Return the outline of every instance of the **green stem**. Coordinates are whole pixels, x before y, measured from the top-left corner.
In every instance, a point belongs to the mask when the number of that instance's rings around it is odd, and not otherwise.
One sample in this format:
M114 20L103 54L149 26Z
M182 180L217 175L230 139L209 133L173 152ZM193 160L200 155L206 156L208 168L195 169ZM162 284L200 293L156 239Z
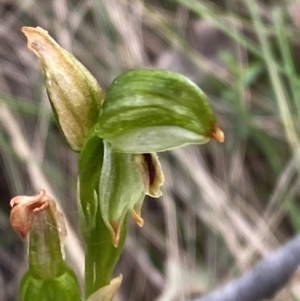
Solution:
M96 227L91 231L89 235L85 237L86 243L85 270L86 298L99 289L109 284L112 278L114 268L123 248L127 232L127 225L126 221L124 222L120 239L118 248L115 248L112 243L112 238L110 232L104 223L99 209L98 207L96 218Z

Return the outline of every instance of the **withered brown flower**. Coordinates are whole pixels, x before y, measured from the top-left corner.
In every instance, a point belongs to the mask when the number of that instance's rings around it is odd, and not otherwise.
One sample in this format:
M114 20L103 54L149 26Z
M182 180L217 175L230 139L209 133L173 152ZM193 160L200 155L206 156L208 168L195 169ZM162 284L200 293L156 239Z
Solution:
M33 196L17 196L13 198L10 202L12 208L10 216L10 221L12 226L14 230L20 234L23 239L26 237L32 226L36 214L44 210L50 210L52 214L55 219L57 226L62 237L66 236L66 229L63 216L61 212L57 210L56 204L50 196L46 195L45 190L41 190L39 193Z

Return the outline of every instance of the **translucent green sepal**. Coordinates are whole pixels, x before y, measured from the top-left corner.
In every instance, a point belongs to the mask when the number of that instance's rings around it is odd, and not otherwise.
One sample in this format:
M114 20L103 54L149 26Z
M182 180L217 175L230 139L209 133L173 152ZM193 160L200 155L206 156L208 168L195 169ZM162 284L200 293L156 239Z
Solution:
M104 155L99 187L99 193L101 213L104 221L110 231L112 236L113 244L117 247L119 240L123 221L128 212L131 212L136 222L141 226L143 225L143 220L134 210L136 204L141 204L145 194L145 188L143 176L136 160L138 159L136 155L132 154L119 153L113 151L109 142L104 141Z
M164 70L143 69L145 70L132 70L117 77L111 85L108 91L99 117L97 129L99 136L110 142L114 151L133 153L146 153L163 151L189 144L200 144L208 142L211 137L219 141L224 141L224 135L218 126L214 112L206 96L198 86L182 75Z

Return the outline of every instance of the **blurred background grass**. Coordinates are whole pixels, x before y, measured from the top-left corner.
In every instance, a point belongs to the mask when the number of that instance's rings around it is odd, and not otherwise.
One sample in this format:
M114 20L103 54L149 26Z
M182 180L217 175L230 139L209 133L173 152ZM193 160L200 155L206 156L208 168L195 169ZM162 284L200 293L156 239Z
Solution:
M17 290L20 279L26 268L26 248L9 226L9 200L15 195L36 193L40 189L49 188L60 202L73 228L77 231L76 194L76 175L77 155L69 150L54 120L44 87L42 73L34 56L26 47L26 40L20 31L21 26L42 26L65 48L74 54L94 75L105 89L116 76L129 69L143 67L165 68L183 73L196 82L209 96L227 137L225 143L212 142L203 146L191 146L160 154L166 180L163 197L158 200L148 199L144 202L143 215L146 225L141 229L130 223L130 234L117 270L125 275L118 300L156 300L161 301L182 300L205 293L248 270L260 259L267 256L299 231L300 131L300 83L299 79L300 53L300 2L296 0L283 1L233 0L219 1L197 0L91 0L87 1L63 0L42 1L32 0L0 0L0 284L1 300L10 301L17 300ZM295 274L287 286L271 300L300 300L299 273ZM78 248L82 247L81 239L72 233L74 240L69 245L75 242ZM77 263L77 270L80 276L80 261L76 261L77 253L69 261Z

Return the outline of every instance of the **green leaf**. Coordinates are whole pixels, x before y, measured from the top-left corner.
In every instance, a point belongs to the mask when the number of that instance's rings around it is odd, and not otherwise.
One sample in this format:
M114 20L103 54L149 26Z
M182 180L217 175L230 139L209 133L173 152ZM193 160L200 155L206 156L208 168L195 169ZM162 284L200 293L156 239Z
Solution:
M145 153L161 151L189 144L199 144L206 143L211 137L219 141L224 141L224 135L217 124L216 118L206 96L196 84L180 74L164 70L157 70L145 69L143 70L132 70L117 77L111 85L107 93L98 122L97 132L99 136L110 142L114 151L133 153Z

